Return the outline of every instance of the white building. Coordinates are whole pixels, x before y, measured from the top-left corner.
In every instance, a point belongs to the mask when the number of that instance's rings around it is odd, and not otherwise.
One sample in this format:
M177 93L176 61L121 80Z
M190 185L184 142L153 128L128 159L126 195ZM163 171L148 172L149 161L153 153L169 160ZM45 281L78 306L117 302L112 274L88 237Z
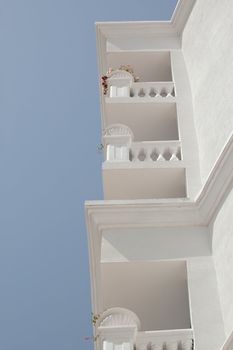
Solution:
M104 151L103 174L104 201L86 201L86 213L94 322L95 350L191 350L233 350L233 134L233 0L180 0L170 22L148 22L96 23L99 72L102 77L112 67L111 71L103 81L106 85L103 92L100 82L102 129ZM121 65L131 65L139 81L129 71Z

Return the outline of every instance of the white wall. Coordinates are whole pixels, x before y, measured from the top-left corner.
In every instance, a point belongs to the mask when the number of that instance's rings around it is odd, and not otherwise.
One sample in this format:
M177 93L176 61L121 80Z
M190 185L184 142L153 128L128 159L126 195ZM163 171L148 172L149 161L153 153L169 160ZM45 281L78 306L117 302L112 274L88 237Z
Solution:
M216 268L218 284L223 317L226 335L229 335L233 328L233 227L232 223L233 205L233 190L232 190L222 207L215 221L213 229L213 254Z
M197 0L193 10L184 30L182 46L188 73L190 80L193 97L194 107L194 117L197 133L200 155L200 160L202 183L206 180L210 171L224 146L233 129L233 101L232 97L233 85L233 23L232 19L233 9L233 1L225 0Z
M148 260L177 259L185 259L189 257L202 256L206 256L211 255L211 246L209 232L206 227L157 227L149 228L125 228L105 230L103 234L101 253L101 262Z
M141 322L142 330L148 331L157 330L182 329L190 328L189 303L188 297L187 278L186 265L185 261L163 261L151 262L142 261L138 262L101 263L102 285L102 293L104 309L115 307L121 307L129 309L136 313Z
M212 257L189 258L187 263L188 283L190 294L190 305L193 329L194 329L195 349L198 350L219 350L224 342L225 336L220 305L217 286L215 269Z

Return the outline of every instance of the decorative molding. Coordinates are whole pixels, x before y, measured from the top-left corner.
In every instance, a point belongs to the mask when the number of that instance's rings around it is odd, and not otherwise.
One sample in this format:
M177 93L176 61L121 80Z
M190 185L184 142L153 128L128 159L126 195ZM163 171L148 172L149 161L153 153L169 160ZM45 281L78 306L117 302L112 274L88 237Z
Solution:
M175 350L181 349L182 350L192 350L193 329L179 329L177 330L152 331L148 332L137 332L136 343L140 350L145 345L144 349L147 349L147 345L151 344L150 345L151 349L160 350L164 348L169 349L171 348Z
M133 138L133 133L131 129L127 126L123 124L112 124L110 125L104 129L103 133L103 137L108 136L129 136L132 140Z
M123 308L111 308L102 313L98 323L98 327L106 328L117 327L124 327L122 326L129 327L134 327L139 331L141 327L140 321L138 317L135 313L130 310Z
M170 20L164 21L141 21L103 22L95 22L96 30L99 30L105 38L118 38L121 36L142 36L146 35L148 37L162 35L167 35L176 34L180 35L186 23L194 5L197 0L179 0L174 11Z
M211 172L207 181L194 202L188 199L181 199L133 200L123 200L93 201L85 203L86 211L86 219L89 249L89 258L92 289L91 287L93 311L95 313L103 313L102 301L99 296L101 278L99 265L101 252L101 240L103 232L108 229L114 229L142 227L178 227L182 226L191 227L211 227L225 199L230 192L233 186L233 135L232 133L219 158L215 164Z

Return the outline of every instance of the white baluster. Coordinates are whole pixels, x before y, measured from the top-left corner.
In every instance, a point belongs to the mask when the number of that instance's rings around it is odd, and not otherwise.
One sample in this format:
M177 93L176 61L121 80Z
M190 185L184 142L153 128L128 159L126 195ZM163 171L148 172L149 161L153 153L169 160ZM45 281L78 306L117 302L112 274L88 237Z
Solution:
M177 341L173 341L175 342L166 343L166 350L178 350L178 342Z
M104 341L103 342L103 350L114 350L114 344L112 342Z
M112 86L114 85L110 86L109 96L112 98L113 97L117 97L117 86Z
M161 93L160 89L158 88L156 92L156 94L155 98L160 98L161 97L160 93Z
M121 160L124 161L129 161L129 150L128 146L121 146Z
M136 98L140 97L137 95L139 95L140 89L135 87L134 90L134 97Z
M114 145L109 145L111 144L107 145L106 158L107 161L114 161L115 157L115 149Z
M130 342L124 342L122 345L122 350L131 350L132 347Z
M140 148L134 148L132 151L133 157L132 161L134 162L138 162L139 161L138 157L140 152Z
M152 151L152 148L147 147L145 150L145 152L146 156L145 161L150 162L152 161L151 155Z
M117 90L117 97L129 97L130 95L130 90L129 86L124 86L122 87L118 87Z
M143 97L150 98L151 98L150 93L150 87L146 86L143 90L145 94L145 96Z

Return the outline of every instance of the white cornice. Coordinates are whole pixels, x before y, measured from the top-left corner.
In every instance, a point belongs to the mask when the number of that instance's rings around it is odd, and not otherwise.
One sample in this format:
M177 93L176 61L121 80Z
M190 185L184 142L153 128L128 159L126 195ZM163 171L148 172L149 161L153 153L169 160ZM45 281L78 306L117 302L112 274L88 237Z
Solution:
M194 5L196 0L179 0L174 11L171 19L167 21L142 21L106 22L96 22L96 30L106 39L124 36L150 36L173 34L177 34L180 35L185 25Z

